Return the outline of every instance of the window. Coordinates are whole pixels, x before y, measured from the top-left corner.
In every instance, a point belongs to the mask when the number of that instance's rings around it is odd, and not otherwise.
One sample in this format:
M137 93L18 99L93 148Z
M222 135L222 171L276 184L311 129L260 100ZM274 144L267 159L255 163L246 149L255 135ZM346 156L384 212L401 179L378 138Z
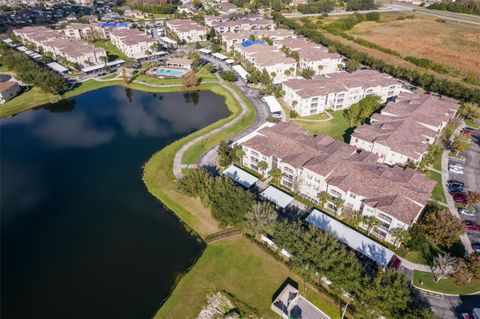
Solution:
M354 199L356 198L356 195L352 193L350 193L349 196Z
M330 190L330 194L335 197L341 198L341 194L337 191L333 190Z
M317 109L311 109L310 112L311 116L313 114L315 114L317 113Z
M285 167L284 166L284 171L288 173L293 174L293 170L289 169L291 168Z

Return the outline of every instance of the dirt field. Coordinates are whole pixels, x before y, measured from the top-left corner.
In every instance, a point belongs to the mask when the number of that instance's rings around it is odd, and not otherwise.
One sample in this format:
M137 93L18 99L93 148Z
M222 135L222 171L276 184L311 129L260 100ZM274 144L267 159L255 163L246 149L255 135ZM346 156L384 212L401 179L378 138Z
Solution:
M397 16L406 15L412 13L383 13L381 22L364 22L355 26L348 34L362 38L380 45L397 51L406 56L410 55L418 57L426 58L449 67L464 76L473 75L480 79L480 27L452 22L439 22L434 18L419 14L415 14L416 19L396 20Z

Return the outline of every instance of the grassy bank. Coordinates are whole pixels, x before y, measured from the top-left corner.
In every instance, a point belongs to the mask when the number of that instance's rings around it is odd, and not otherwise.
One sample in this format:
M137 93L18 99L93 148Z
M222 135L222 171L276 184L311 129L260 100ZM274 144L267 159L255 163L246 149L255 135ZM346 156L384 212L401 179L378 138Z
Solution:
M457 285L452 278L442 279L436 284L433 274L429 272L423 272L415 270L413 280L414 285L420 288L443 293L452 294L469 294L474 293L480 291L480 281L473 281L469 283L462 285Z
M446 204L446 199L443 187L441 174L438 173L434 171L428 171L427 176L438 183L436 185L432 192L432 199Z
M290 121L301 126L311 134L316 135L323 134L328 135L336 139L341 141L348 142L351 134L353 131L349 126L348 122L343 115L343 111L338 111L334 112L330 112L332 119L328 121L304 121L301 119L310 119L307 117L300 119L290 119ZM324 119L323 114L321 119Z
M228 138L237 134L242 131L248 127L254 122L256 114L255 110L252 104L240 93L242 100L248 107L249 111L241 120L230 127L217 134L213 137L206 139L202 142L194 145L187 150L183 155L182 160L182 164L189 164L196 163L202 154L204 153L212 147L220 143L220 141L228 139ZM240 105L238 103L230 94L226 98L226 104L237 104L241 111ZM235 90L239 93L239 90L234 85L230 85L231 88Z
M273 318L278 317L270 310L271 298L275 292L289 276L301 284L298 278L292 277L288 268L281 262L275 259L247 239L240 237L209 244L206 249L191 271L181 279L170 297L156 314L155 319L166 318L195 318L206 303L206 297L210 292L226 291L233 295L239 300L256 309L263 318ZM300 291L316 305L333 318L340 318L339 307L330 299L318 293L311 287L305 288L300 284Z

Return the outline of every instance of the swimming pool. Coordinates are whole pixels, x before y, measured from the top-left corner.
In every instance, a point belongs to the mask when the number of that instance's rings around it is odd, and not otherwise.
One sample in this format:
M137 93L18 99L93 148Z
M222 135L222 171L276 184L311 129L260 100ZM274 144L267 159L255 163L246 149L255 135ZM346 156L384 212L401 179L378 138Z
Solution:
M182 76L188 71L184 70L174 69L164 68L160 68L155 71L155 75L164 76L180 77Z

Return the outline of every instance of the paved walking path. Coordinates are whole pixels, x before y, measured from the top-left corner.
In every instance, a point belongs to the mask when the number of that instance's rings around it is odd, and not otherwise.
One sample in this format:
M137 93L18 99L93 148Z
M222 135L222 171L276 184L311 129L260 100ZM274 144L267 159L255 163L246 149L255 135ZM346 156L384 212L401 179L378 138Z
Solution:
M414 270L416 270L426 272L431 272L431 270L430 266L425 265L421 264L418 264L411 262L404 258L400 257L398 257L401 261L401 265L406 268L413 271Z
M244 118L248 111L248 107L247 106L236 91L232 89L229 85L226 85L224 80L219 77L218 74L216 76L219 82L217 83L228 91L237 101L240 105L242 109L241 113L229 122L194 139L190 141L183 145L180 149L175 155L173 166L173 173L177 179L181 178L182 174L182 165L181 161L184 153L191 147L197 143L218 133L225 129L230 127L238 122Z
M323 119L315 120L311 119L293 118L289 119L292 121L296 121L311 122L325 122L330 121L333 117L329 112L325 111L328 117L327 119Z

